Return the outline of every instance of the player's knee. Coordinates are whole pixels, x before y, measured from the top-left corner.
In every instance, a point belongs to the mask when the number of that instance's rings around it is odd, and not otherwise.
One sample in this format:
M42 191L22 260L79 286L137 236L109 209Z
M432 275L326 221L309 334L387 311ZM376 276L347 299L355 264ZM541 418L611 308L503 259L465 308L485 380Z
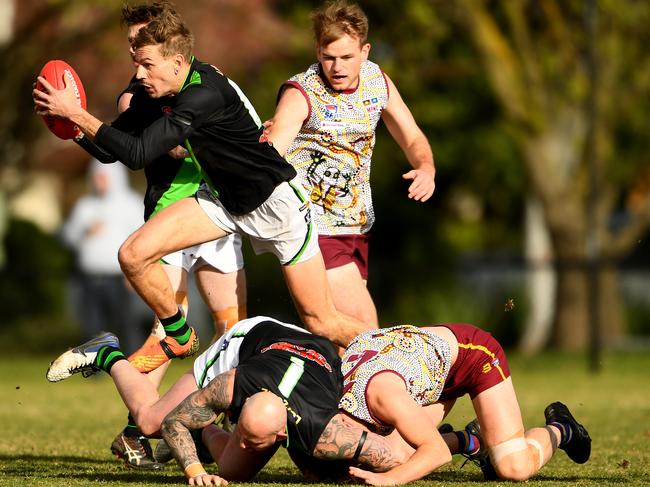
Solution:
M136 263L137 261L137 254L131 239L129 239L122 244L118 252L118 260L122 270L127 275L134 273L137 267Z
M513 481L523 481L527 480L535 473L531 466L530 462L525 458L506 458L496 464L495 467L497 474L501 479Z
M134 417L137 426L142 435L146 437L151 437L156 435L160 432L161 428L161 422L153 419L152 415L142 414L135 414Z
M528 442L522 437L517 437L490 448L490 457L497 474L501 479L515 481L521 481L528 480L538 469L535 464L532 451Z
M149 259L138 239L132 235L132 236L123 243L118 252L118 260L123 271L127 276L136 274L146 265L148 260L157 261L156 256Z

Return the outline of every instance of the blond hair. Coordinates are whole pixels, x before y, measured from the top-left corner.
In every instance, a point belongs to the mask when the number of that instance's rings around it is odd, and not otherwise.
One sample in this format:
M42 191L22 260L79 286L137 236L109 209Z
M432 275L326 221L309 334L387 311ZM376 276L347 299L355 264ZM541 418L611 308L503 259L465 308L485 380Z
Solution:
M121 25L125 25L128 27L139 24L145 24L150 22L165 11L169 11L176 14L176 10L174 4L167 0L158 0L151 3L144 3L135 5L123 4L121 11Z
M179 54L183 55L186 61L191 60L194 44L194 37L189 29L178 15L174 11L164 10L159 16L155 18L138 32L133 44L134 49L152 45L161 45L160 51L162 56L166 58Z
M319 46L325 46L339 39L345 35L358 38L361 45L367 43L368 27L368 20L366 15L358 5L344 0L328 1L324 6L317 10L312 15L313 30L316 42Z

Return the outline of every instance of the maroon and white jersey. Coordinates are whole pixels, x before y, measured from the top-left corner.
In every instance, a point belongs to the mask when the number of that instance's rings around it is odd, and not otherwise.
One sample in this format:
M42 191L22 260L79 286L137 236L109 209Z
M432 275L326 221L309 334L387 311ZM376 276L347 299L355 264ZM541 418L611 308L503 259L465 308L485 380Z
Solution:
M355 90L335 91L321 74L319 64L314 64L306 71L292 77L283 87L290 86L298 88L306 98L309 108L309 113L300 132L287 151L286 158L298 172L297 178L313 204L312 213L316 215L316 222L320 235L337 235L366 233L372 226L374 219L371 190L369 183L372 153L375 143L375 129L389 98L387 82L379 66L366 60L361 67L359 85Z
M451 365L452 356L450 347L447 341L423 329L408 325L383 329L371 330L358 335L348 346L342 360L342 371L344 379L343 395L339 403L339 408L354 417L365 422L378 433L389 434L394 427L383 424L370 413L366 402L366 391L368 383L373 376L381 372L389 371L396 374L404 380L407 391L418 404L425 406L435 403L443 390Z

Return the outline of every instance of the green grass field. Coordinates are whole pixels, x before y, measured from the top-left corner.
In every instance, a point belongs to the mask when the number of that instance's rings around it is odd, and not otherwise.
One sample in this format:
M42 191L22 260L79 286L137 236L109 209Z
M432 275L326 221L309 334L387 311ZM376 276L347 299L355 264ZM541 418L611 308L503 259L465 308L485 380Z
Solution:
M126 413L107 375L92 380L76 376L56 385L48 383L44 376L48 363L53 357L31 358L7 358L0 360L0 486L92 485L119 486L155 485L184 485L185 481L179 468L169 463L160 473L144 473L126 469L111 456L109 449L110 442L124 424ZM588 427L593 440L592 459L583 466L572 464L561 451L527 486L592 486L615 485L650 486L650 354L646 353L605 355L600 374L589 374L582 356L547 355L531 359L511 357L511 367L526 425L533 426L543 423L543 409L550 402L558 399L567 403L580 421ZM479 469L470 463L461 470L462 457L414 486L473 486L482 481ZM280 451L251 484L297 485L305 483L284 452ZM452 424L462 426L473 417L469 400L463 399L457 405L449 419ZM166 385L191 365L189 360L173 364Z

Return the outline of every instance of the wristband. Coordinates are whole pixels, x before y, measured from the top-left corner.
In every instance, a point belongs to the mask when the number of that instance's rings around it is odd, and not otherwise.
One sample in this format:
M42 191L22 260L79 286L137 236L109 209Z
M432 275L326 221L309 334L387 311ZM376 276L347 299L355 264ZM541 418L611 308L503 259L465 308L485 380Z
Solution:
M361 435L358 445L352 459L353 463L357 461L361 453L362 448L366 440L368 432L364 430Z
M203 475L207 475L207 473L204 469L201 463L193 463L185 467L184 472L188 479L191 479Z

